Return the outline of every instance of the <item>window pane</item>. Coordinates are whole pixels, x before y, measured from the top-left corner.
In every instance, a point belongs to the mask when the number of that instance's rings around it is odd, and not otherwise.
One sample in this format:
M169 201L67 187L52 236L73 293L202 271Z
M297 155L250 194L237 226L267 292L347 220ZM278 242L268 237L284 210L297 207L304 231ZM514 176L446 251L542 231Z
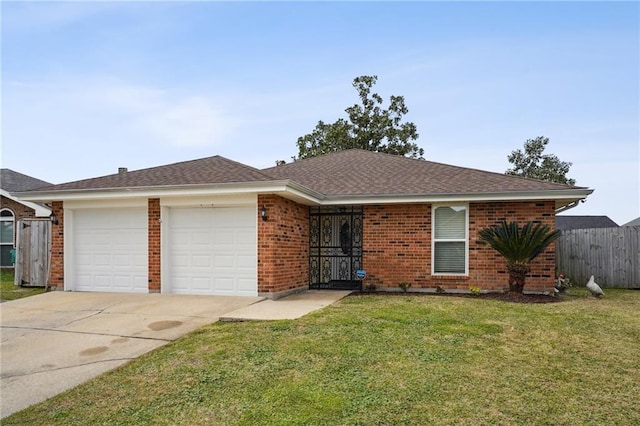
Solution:
M465 274L465 242L436 242L434 249L435 253L434 268L434 273L448 273Z
M435 239L464 239L466 236L466 211L464 206L448 206L446 207L437 207L435 211Z
M6 243L13 244L13 227L14 221L0 221L0 243Z
M3 267L13 267L13 263L11 261L11 251L13 247L9 245L2 245L4 246L0 246L0 266Z

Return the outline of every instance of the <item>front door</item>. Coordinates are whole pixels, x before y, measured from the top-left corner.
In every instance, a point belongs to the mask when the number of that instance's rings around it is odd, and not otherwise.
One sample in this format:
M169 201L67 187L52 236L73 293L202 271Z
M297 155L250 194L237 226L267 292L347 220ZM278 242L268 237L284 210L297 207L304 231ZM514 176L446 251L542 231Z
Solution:
M315 207L310 210L310 289L361 289L361 281L356 280L356 271L362 269L362 228L363 218L361 206Z

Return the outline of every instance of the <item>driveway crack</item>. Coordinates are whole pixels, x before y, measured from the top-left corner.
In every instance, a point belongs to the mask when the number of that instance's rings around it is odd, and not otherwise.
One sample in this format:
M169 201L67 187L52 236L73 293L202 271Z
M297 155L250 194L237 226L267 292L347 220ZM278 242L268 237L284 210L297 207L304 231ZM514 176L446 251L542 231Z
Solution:
M84 366L104 363L118 361L129 361L134 359L138 357L126 357L120 358L105 359L97 361L88 362L74 365L33 371L26 373L20 374L16 374L2 375L1 378L4 379L14 378L21 377L25 377L41 373L71 369Z
M0 326L0 329L8 329L31 330L44 331L64 333L69 333L87 335L105 336L114 337L121 337L126 338L146 340L167 342L171 342L175 339L168 339L151 337L126 335L106 333L92 332L88 332L68 330L34 327L7 326Z

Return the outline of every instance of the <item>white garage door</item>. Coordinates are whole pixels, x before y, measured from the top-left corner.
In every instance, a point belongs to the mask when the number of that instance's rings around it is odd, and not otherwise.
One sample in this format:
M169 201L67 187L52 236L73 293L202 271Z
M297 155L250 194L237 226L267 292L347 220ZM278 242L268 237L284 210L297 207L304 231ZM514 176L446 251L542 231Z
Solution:
M74 233L73 256L75 291L127 292L148 293L147 244L147 217L146 208L114 208L112 209L82 209L74 211L73 222Z
M184 294L246 295L251 296L257 295L257 257L256 206L251 207L215 208L171 208L169 214L169 235L168 242L169 280L170 292Z

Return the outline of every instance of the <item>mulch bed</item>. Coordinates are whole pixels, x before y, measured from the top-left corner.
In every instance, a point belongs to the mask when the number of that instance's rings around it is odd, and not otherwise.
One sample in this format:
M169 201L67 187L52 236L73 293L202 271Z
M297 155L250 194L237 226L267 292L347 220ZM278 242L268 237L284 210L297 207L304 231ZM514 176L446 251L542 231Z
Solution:
M362 292L353 292L351 296L358 296L370 294L390 296L414 296L437 297L459 297L477 299L497 300L514 303L557 303L562 301L561 297L539 294L523 294L506 292L502 293L485 293L478 295L459 293L443 293L409 292L371 291L364 291Z

